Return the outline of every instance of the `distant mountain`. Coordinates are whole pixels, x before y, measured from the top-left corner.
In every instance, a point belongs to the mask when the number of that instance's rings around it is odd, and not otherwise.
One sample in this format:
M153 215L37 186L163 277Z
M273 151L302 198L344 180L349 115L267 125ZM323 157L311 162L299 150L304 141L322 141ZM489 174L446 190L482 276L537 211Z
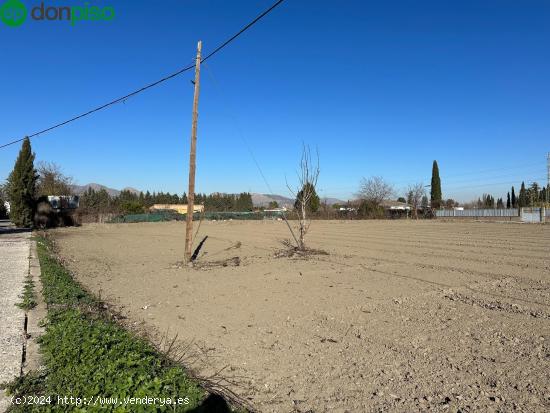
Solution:
M103 185L95 183L91 183L84 185L72 185L72 189L75 194L79 195L85 192L90 188L94 190L94 191L98 191L102 189L106 190L109 195L115 197L119 195L122 190L129 191L133 193L139 194L140 191L134 188L128 187L119 190L107 187Z
M336 204L344 205L348 201L344 201L336 198L324 197L326 198L321 198L321 200L320 200L322 204L325 203L330 206Z
M139 194L141 191L137 189L130 187L126 187L121 190L122 191L126 191L139 195Z
M276 201L280 207L286 206L287 207L293 207L295 200L284 196L273 194L264 194L252 193L252 199L254 207L267 207L271 201ZM328 205L339 204L345 204L345 201L340 200L335 198L330 198L322 198L321 201L323 204L325 201Z
M272 194L266 194L252 193L252 199L254 207L268 207L269 203L274 201L278 203L279 207L292 207L294 204L294 200L290 198L278 195Z

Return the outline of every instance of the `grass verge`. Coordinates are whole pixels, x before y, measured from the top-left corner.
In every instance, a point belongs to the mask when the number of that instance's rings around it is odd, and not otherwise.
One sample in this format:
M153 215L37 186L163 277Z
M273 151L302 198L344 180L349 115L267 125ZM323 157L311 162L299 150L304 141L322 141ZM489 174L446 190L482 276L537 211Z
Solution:
M29 373L6 386L15 400L32 397L35 404L12 404L8 412L64 412L68 411L85 412L196 412L217 411L230 411L224 401L217 399L217 407L212 405L212 397L195 381L188 377L184 369L157 352L149 343L115 323L99 301L83 289L57 260L52 252L52 246L46 238L38 238L37 243L44 298L49 310L45 322L45 332L39 341L44 363L44 370ZM152 404L147 398L156 398ZM71 404L70 397L74 398Z
M26 311L33 309L37 305L34 287L34 282L30 276L27 276L25 281L24 286L23 294L19 297L22 301L16 304L18 307Z

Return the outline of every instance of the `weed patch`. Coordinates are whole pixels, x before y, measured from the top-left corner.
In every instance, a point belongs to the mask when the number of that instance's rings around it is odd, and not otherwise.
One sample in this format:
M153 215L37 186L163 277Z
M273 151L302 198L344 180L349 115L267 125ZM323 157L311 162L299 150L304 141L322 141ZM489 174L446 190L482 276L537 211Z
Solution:
M52 245L43 237L37 242L44 298L48 306L48 315L45 321L46 331L39 341L45 367L38 372L32 372L7 385L9 393L17 397L31 396L38 400L46 401L45 405L12 405L9 412L63 412L67 411L106 412L183 412L188 411L199 412L208 410L207 393L195 380L190 378L182 367L156 351L149 343L118 325L103 311L99 301L85 291L56 259L52 252ZM80 406L76 402L67 404L65 397L79 398ZM156 398L157 402L144 404L145 398ZM135 398L136 402L131 404L130 398ZM230 411L223 400L225 407L225 411Z
M26 311L28 311L37 306L35 291L35 286L33 281L31 277L27 276L24 284L24 288L23 293L20 297L22 301L16 304L16 306Z

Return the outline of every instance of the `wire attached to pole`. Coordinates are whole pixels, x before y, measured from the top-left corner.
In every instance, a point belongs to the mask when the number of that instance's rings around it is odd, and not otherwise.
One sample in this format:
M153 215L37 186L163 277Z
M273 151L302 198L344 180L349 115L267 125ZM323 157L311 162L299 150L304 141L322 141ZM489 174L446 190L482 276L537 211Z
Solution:
M4 148L22 141L27 138L32 138L61 127L80 119L95 113L126 100L149 89L159 85L182 74L194 68L196 64L193 64L182 68L175 72L125 95L81 114L34 133L28 135L22 138L13 140L4 144L0 145L0 149ZM285 0L279 0L245 26L234 35L224 42L201 60L201 62L205 61L221 50L265 16L282 3Z

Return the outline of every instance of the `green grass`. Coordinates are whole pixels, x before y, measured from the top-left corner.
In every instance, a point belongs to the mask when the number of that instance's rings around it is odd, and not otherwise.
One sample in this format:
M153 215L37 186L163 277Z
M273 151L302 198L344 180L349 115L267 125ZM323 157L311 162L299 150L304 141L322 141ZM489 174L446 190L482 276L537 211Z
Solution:
M41 268L44 299L48 306L48 315L45 321L45 333L39 340L45 367L43 371L27 374L8 385L9 392L16 396L42 396L52 404L12 406L10 412L160 412L209 411L208 407L201 405L207 394L195 381L189 378L184 369L157 352L149 343L115 323L103 309L98 300L89 294L72 278L70 274L54 257L51 244L42 237L38 241L38 252ZM189 402L184 405L85 405L79 406L58 404L58 396L77 397L91 400L97 397L122 399L128 397L187 398Z
M26 311L33 309L37 305L35 293L34 288L34 283L31 277L27 276L25 281L24 286L23 294L19 297L22 301L16 304L18 307Z

